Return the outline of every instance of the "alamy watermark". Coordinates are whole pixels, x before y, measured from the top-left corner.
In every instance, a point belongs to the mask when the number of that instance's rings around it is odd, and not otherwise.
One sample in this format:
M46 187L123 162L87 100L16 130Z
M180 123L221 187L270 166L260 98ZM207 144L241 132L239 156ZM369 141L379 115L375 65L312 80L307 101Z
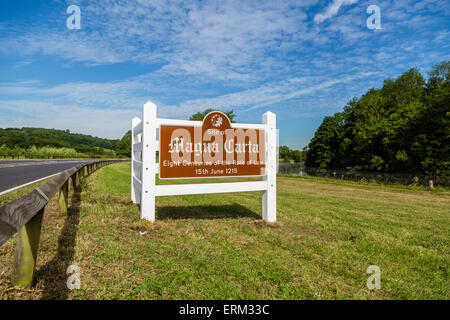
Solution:
M70 5L65 12L70 15L66 21L66 25L69 30L77 30L81 29L81 8L77 5ZM366 24L367 28L371 30L377 30L381 29L381 8L377 5L369 5L366 10L367 14L371 14L367 19Z
M381 10L379 6L377 5L371 5L367 8L366 12L372 15L367 18L366 24L367 28L373 30L377 30L381 29Z
M71 5L67 8L66 13L71 15L66 19L66 25L69 30L77 30L81 29L81 10L79 6L75 5Z
M66 284L68 289L70 290L79 289L81 288L81 271L79 267L75 265L71 265L67 268L66 273L70 275L67 280Z
M375 265L370 265L365 272L372 275L367 279L366 284L368 289L370 290L377 289L377 290L381 289L381 270L379 266Z

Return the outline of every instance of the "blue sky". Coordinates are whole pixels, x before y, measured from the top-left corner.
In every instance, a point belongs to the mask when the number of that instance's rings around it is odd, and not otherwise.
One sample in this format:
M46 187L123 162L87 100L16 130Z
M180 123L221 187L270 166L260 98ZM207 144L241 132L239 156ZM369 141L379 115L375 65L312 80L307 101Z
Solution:
M352 97L359 96L372 87L381 87L384 78L397 76L414 66L426 74L434 64L450 59L450 8L448 1L434 0L415 1L301 0L159 1L144 0L116 1L78 1L1 0L0 8L0 127L17 127L28 126L64 129L109 138L120 138L129 128L133 116L140 115L142 106L148 100L158 105L158 117L187 119L192 113L211 107L226 111L234 108L239 122L259 123L263 113L269 110L275 113L280 131L280 144L302 149L308 142L324 116L340 111ZM67 7L73 4L81 8L81 30L70 30L66 27ZM378 5L381 10L381 30L367 29L366 20L371 15L366 12L368 5Z

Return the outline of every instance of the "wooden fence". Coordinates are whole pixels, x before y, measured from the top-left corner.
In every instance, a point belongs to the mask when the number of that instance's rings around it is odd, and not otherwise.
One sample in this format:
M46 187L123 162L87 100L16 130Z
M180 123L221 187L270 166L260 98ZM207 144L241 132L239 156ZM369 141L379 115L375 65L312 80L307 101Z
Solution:
M84 163L64 171L59 174L50 181L43 185L38 187L31 192L7 203L0 207L0 246L2 245L18 231L18 235L15 254L14 267L12 278L12 283L18 286L31 287L33 281L36 261L43 217L46 206L52 197L59 192L59 204L61 213L67 213L69 193L69 181L72 181L72 192L78 191L80 187L81 178L89 175L98 169L113 162L126 161L128 160L95 160L90 162Z

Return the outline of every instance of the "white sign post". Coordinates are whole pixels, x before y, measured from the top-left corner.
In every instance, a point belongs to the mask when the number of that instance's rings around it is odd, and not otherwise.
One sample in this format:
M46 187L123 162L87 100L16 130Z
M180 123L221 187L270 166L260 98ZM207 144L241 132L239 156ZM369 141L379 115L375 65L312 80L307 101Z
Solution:
M262 124L242 124L232 123L230 127L238 129L249 129L264 130L265 139L265 168L261 181L222 183L156 185L155 176L160 170L160 164L156 162L156 151L159 151L159 143L156 139L156 134L162 125L202 127L202 121L193 121L166 119L157 118L157 106L151 102L147 102L143 107L143 116L142 120L136 117L132 121L132 149L131 182L131 196L133 203L140 204L141 218L151 222L155 222L155 196L161 196L218 193L256 191L262 191L262 218L268 222L276 222L276 152L277 148L276 127L276 115L267 111L262 118Z

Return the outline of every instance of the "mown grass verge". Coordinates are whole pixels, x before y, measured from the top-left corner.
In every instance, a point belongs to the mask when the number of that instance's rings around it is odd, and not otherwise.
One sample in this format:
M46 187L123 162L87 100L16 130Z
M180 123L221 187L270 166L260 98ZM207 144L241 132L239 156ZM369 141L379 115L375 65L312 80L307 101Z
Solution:
M277 224L268 224L261 220L261 196L260 192L163 197L157 198L157 222L153 224L139 219L139 209L130 202L130 163L118 163L103 168L83 182L83 192L72 199L73 205L67 217L58 215L55 199L50 203L45 216L37 269L37 284L30 290L12 288L9 284L15 240L11 239L0 250L0 298L119 299L449 299L450 193L382 187L319 179L290 177L279 177L277 182L278 220ZM66 269L71 263L81 267L81 290L66 290ZM369 290L366 286L367 275L366 270L369 265L378 265L381 269L381 290ZM184 181L158 181L158 183L188 183ZM191 180L196 183L207 181Z
M0 195L0 206L1 206L7 203L28 193L32 191L36 188L42 185L43 185L52 179L53 178L49 178L36 183L35 183L19 189L10 192L6 194Z

